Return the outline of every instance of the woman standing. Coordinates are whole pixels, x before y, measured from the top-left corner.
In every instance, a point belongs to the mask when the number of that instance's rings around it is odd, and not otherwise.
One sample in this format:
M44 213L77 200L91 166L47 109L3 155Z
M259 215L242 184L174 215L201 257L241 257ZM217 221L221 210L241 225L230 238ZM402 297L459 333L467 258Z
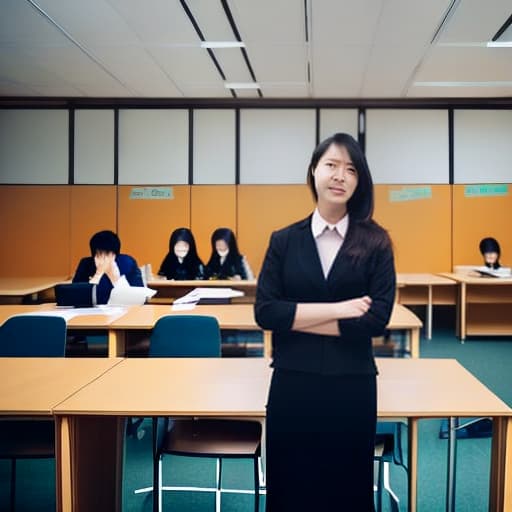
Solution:
M372 180L366 159L359 145L350 135L338 133L320 143L313 153L308 170L308 182L316 202L316 209L310 217L273 233L259 277L255 309L256 320L261 327L273 331L273 373L267 407L266 437L267 447L267 512L319 510L373 511L373 458L376 422L376 368L373 356L371 338L382 334L389 320L395 296L395 273L391 242L385 230L372 220L374 202Z

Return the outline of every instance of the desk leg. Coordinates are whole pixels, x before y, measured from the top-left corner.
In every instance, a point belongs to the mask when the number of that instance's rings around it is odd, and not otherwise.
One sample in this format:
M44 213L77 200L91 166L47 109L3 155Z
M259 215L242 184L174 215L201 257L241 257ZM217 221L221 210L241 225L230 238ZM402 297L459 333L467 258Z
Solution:
M430 340L432 339L432 326L433 304L433 292L432 285L428 285L428 292L427 315L427 339Z
M467 310L466 312L467 307L466 302L467 295L466 294L466 283L460 283L460 296L459 300L460 322L459 332L461 341L463 344L466 336L466 322L467 322L466 318Z
M417 506L417 474L418 452L418 418L408 418L408 447L409 445L408 454L408 483L409 491L408 496L409 500L408 507L409 512L416 512Z
M110 416L78 416L62 417L58 416L56 420L58 439L56 448L58 484L57 508L58 512L85 512L105 510L116 512L121 512L122 496L122 467L125 420Z
M264 352L263 354L265 358L269 358L271 357L272 341L272 332L268 330L264 330L263 333Z
M447 472L446 506L446 512L455 512L456 477L456 447L457 443L456 428L458 424L456 417L448 417L448 449Z
M512 480L512 417L493 417L493 432L491 458L490 491L489 500L489 512L512 510L512 489L510 483Z
M411 357L414 358L419 358L420 331L419 327L416 327L411 329L410 333L411 347L410 346L411 353Z
M108 334L108 358L120 357L124 357L126 352L126 334L124 330L109 329Z

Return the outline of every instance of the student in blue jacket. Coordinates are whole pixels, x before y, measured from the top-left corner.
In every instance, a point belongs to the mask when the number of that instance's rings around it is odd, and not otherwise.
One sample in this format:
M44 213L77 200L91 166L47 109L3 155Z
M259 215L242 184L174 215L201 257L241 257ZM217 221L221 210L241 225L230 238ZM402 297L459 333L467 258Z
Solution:
M374 200L372 180L366 159L359 145L350 135L338 133L320 143L312 154L307 177L317 207L309 217L272 234L258 281L255 309L256 322L264 329L272 331L272 361L273 373L267 404L266 427L267 464L267 512L324 510L373 511L373 458L377 415L376 368L372 351L372 337L383 333L391 315L395 294L395 268L391 242L386 231L372 219Z
M90 240L91 256L82 258L79 263L73 278L73 282L89 282L97 285L96 290L97 304L106 304L109 300L111 291L114 286L144 286L141 273L136 261L133 257L120 253L121 244L118 235L111 231L105 230L94 234Z

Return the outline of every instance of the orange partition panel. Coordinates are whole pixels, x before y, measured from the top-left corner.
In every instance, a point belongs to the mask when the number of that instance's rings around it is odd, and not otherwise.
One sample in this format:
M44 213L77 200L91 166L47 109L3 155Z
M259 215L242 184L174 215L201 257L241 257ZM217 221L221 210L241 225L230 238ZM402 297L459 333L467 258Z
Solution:
M314 210L314 202L308 186L304 185L238 185L238 239L240 251L246 256L255 275L259 273L271 234L274 230L284 227L309 215Z
M168 186L170 185L152 186L150 188L172 188L171 198L165 199L134 199L130 197L133 189L139 189L143 187L127 185L118 187L118 231L122 244L122 252L129 254L136 258L139 265L151 263L154 275L158 272L161 263L168 251L168 243L170 234L176 227L190 227L190 186L186 185Z
M485 237L493 237L497 239L501 248L501 257L500 261L503 265L512 266L512 195L509 189L508 195L465 197L465 184L453 185L453 265L483 265L483 259L479 250L479 241ZM510 190L512 185L508 184Z
M71 199L70 220L72 225L70 240L70 264L71 272L74 273L80 259L90 255L89 240L94 233L103 230L111 230L116 232L117 208L117 202L116 185L76 185L71 188Z
M227 227L237 233L236 203L236 185L193 185L191 188L191 229L194 235L199 255L205 264L208 262L211 252L211 245L210 240L212 232L219 227Z
M451 194L450 185L375 185L375 220L388 230L394 244L396 272L451 272ZM430 189L430 197L421 198L421 192L425 195L426 189Z
M53 186L32 186L2 185L0 189L0 224L2 228L2 241L0 253L0 277L65 276L70 275L69 261L70 247L70 187L65 185Z

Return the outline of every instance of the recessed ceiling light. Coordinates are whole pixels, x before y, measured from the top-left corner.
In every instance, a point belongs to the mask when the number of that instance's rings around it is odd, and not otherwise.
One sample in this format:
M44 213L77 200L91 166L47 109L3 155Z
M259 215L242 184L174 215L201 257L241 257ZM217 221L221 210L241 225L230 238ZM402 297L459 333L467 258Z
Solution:
M512 41L490 41L488 42L487 43L487 47L512 47Z
M508 87L512 86L512 81L466 81L468 82L460 81L433 81L429 82L425 81L423 82L414 82L413 86L424 87Z
M240 48L245 47L245 43L238 41L202 41L200 45L202 49L203 48Z
M231 89L260 89L260 85L259 84L255 82L242 83L229 83L227 82L224 84L226 88Z

